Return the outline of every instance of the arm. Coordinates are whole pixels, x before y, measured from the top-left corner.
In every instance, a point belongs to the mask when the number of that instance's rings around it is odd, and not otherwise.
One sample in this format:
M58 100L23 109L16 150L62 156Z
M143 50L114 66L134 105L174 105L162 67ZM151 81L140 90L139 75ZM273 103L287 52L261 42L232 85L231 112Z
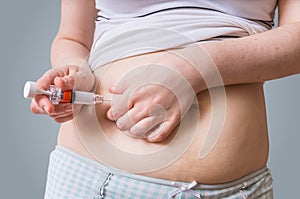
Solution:
M300 33L300 13L298 12L300 8L300 1L296 0L279 0L279 27L275 29L259 34L239 39L227 40L220 42L213 42L202 44L202 46L212 58L219 70L223 79L225 85L261 82L286 76L300 73L300 41L299 37ZM209 69L204 66L200 66L199 70L203 71L203 75L211 76ZM198 86L196 90L199 91L206 89L203 80Z
M261 82L294 74L300 73L300 15L298 11L300 7L300 1L296 0L279 0L280 12L280 27L263 33L238 39L226 40L218 42L209 42L193 45L180 49L173 49L165 53L154 63L156 64L168 66L176 71L187 80L189 85L198 93L208 88L204 81L210 82L209 88L226 85L241 84ZM136 88L133 86L142 85L128 80L110 90L114 94L120 94L120 103L113 104L107 115L110 120L116 120L117 127L124 131L128 131L135 136L143 135L149 142L159 142L165 139L178 123L181 117L190 106L194 95L186 89L184 82L178 81L181 78L168 72L153 68L153 71L142 74L136 75L135 79L140 79L147 80L151 73L156 75L152 82L158 82L165 86L150 85L141 89L133 89L133 95L129 88ZM160 113L156 115L145 114L140 116L143 112L148 113L155 109L159 105L167 117L161 117ZM223 82L219 81L217 72L221 74ZM158 125L164 128L152 128L152 125ZM128 88L123 89L122 85L126 85ZM212 67L213 63L216 67L217 71ZM173 94L180 93L178 97ZM144 93L152 93L148 96ZM151 128L145 124L150 124Z
M96 15L95 2L92 0L62 0L61 9L61 18L60 27L56 37L53 42L51 52L51 58L52 68L43 75L37 82L37 88L46 89L52 84L60 87L64 90L68 90L73 89L75 80L79 78L84 79L80 85L80 89L85 90L90 89L93 84L93 76L90 70L86 70L86 68L80 70L80 68L86 60L93 42L93 37L95 26L95 19ZM60 104L55 106L50 102L46 96L40 95L32 99L31 108L32 112L38 114L48 114L58 122L64 122L73 118L72 104Z
M95 7L95 4L93 0L62 0L62 4L61 17L60 27L56 37L53 42L51 52L51 57L52 67L60 67L66 65L73 65L80 66L87 57L90 51L93 42L93 38L95 26L95 18L97 14Z

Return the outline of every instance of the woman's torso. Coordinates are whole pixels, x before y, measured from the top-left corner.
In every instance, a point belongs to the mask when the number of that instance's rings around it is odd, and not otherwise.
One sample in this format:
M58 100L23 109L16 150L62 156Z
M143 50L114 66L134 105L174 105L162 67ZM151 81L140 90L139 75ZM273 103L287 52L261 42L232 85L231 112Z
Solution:
M268 138L263 90L262 83L226 86L226 110L224 124L216 144L208 155L199 159L199 154L202 143L211 124L213 110L210 95L208 91L204 91L198 94L197 98L199 103L200 116L197 121L189 126L184 133L194 133L193 131L197 129L196 136L192 144L183 155L170 165L152 172L142 173L144 175L166 179L181 181L189 181L196 180L200 183L218 183L230 181L238 178L261 168L266 164L268 153ZM133 138L118 129L114 122L108 120L105 115L110 105L108 103L101 105L97 105L95 109L97 114L99 124L105 134L113 145L123 150L135 153L143 151L147 153L168 145L168 141L156 144L152 144L140 139ZM104 70L98 84L97 93L103 94L107 98L112 98L107 90L118 82L124 74L126 74L134 68L148 63L160 54L158 53L150 53L152 54L142 55L120 60L108 65L102 67L97 70ZM69 122L62 125L59 134L58 144L67 147L80 154L96 160L94 156L88 153L85 144L80 139L79 134L83 135L86 132L77 132L76 123ZM192 104L191 110L187 113L187 117L192 112L198 107Z
M177 159L164 167L151 172L140 173L143 175L178 181L190 181L195 180L199 183L218 183L227 182L241 177L265 166L268 158L268 137L263 89L263 83L226 86L226 95L224 123L216 143L208 155L199 158L200 149L207 140L206 134L212 126L212 119L215 114L210 94L207 90L197 94L198 106L193 105L187 114L187 118L195 113L200 115L195 122L189 125L184 129L184 133L195 133L195 138L188 149ZM254 22L230 16L226 14L206 15L209 11L201 12L201 16L191 14L186 17L195 23L199 20L200 26L191 25L190 29L170 26L169 28L177 32L183 29L183 36L186 30L192 31L185 36L195 41L199 41L203 39L209 39L209 35L202 36L201 28L206 26L197 17L204 20L212 18L212 22L216 22L220 19L227 19L216 26L227 26L219 33L240 36L251 34L246 28L253 26L254 32L261 32L267 29L260 20L271 20L276 3L275 1L253 1L251 6L258 7L260 14L251 13L258 21ZM134 68L149 63L163 52L144 52L133 56L116 59L110 64L102 64L103 57L91 65L95 73L102 73L96 92L109 98L108 89L113 86L127 73ZM105 115L110 105L106 103L95 107L98 122L107 138L118 148L134 153L155 151L170 144L172 137L161 143L153 144L140 139L133 138L118 130L114 122L108 120ZM124 38L120 30L125 30L125 36L127 24L118 19L112 21L103 18L97 26L101 33L98 48L104 50L98 54L92 52L92 58L103 55L112 48L123 45L120 38ZM59 133L58 144L66 147L82 155L96 160L94 156L88 152L85 143L79 138L86 132L79 132L73 120L62 125ZM137 19L140 25L151 26L164 17L169 20L171 15L178 16L179 12L170 11L167 16L156 14L149 16L147 23ZM116 36L112 46L107 45L112 36ZM135 23L129 22L129 28L136 31ZM110 26L115 23L116 28L112 30L113 34L110 33ZM214 6L221 5L222 1L214 1ZM216 27L212 26L209 31L214 32ZM121 55L112 53L109 55L118 57ZM137 35L127 34L134 39ZM240 14L245 7L239 9ZM162 23L162 27L158 26L153 28L164 28ZM210 1L200 1L198 2L206 3ZM217 94L219 88L214 88ZM197 28L201 29L198 35ZM102 26L105 31L100 31ZM220 97L220 103L224 102ZM236 25L237 29L231 28ZM241 26L240 20L244 22ZM238 7L242 5L237 3Z

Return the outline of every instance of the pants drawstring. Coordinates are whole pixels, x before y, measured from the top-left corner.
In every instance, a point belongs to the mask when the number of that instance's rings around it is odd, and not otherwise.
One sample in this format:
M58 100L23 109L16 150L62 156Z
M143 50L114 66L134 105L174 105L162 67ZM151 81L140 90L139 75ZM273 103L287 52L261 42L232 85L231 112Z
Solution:
M246 186L247 188L247 184L245 181L240 189L240 191L239 191L242 196L242 199L247 199L248 197L248 195L246 191L245 190Z
M184 185L181 184L176 182L174 182L171 184L177 187L177 188L171 192L170 191L169 197L172 198L176 196L178 194L182 192L184 192L194 196L199 199L201 198L199 191L196 191L191 188L195 187L198 183L195 181L191 182L190 184Z
M104 189L105 185L107 185L112 175L110 172L104 182L100 188L100 198L104 198Z

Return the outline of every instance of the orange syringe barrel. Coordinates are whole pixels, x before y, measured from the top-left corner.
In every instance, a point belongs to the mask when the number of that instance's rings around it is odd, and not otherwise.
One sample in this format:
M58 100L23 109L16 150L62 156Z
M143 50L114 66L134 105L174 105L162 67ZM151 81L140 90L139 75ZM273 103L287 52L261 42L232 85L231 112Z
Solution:
M61 103L72 103L73 101L73 96L74 92L71 90L66 90L68 91L63 91L61 101Z

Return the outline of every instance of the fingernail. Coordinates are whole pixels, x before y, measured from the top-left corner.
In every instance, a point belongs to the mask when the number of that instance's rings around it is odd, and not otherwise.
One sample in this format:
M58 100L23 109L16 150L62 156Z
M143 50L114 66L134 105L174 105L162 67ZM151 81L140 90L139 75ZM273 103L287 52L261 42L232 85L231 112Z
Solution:
M155 137L154 135L150 133L151 134L149 134L146 136L149 141L153 140Z
M161 131L154 131L158 128L160 127L159 126L155 127L155 128L150 131L152 132L148 132L147 136L146 134L148 140L151 141L155 141L157 136L160 132Z
M115 91L115 87L113 87L109 88L110 93L111 92L114 92Z
M111 110L110 109L110 114L111 118L115 120L117 115L117 113L115 113Z
M149 135L151 136L144 136L147 137L147 138L149 142L153 142L157 141L157 139L156 141L157 137L153 135Z
M116 113L112 113L112 118L115 120L117 120L119 115Z

